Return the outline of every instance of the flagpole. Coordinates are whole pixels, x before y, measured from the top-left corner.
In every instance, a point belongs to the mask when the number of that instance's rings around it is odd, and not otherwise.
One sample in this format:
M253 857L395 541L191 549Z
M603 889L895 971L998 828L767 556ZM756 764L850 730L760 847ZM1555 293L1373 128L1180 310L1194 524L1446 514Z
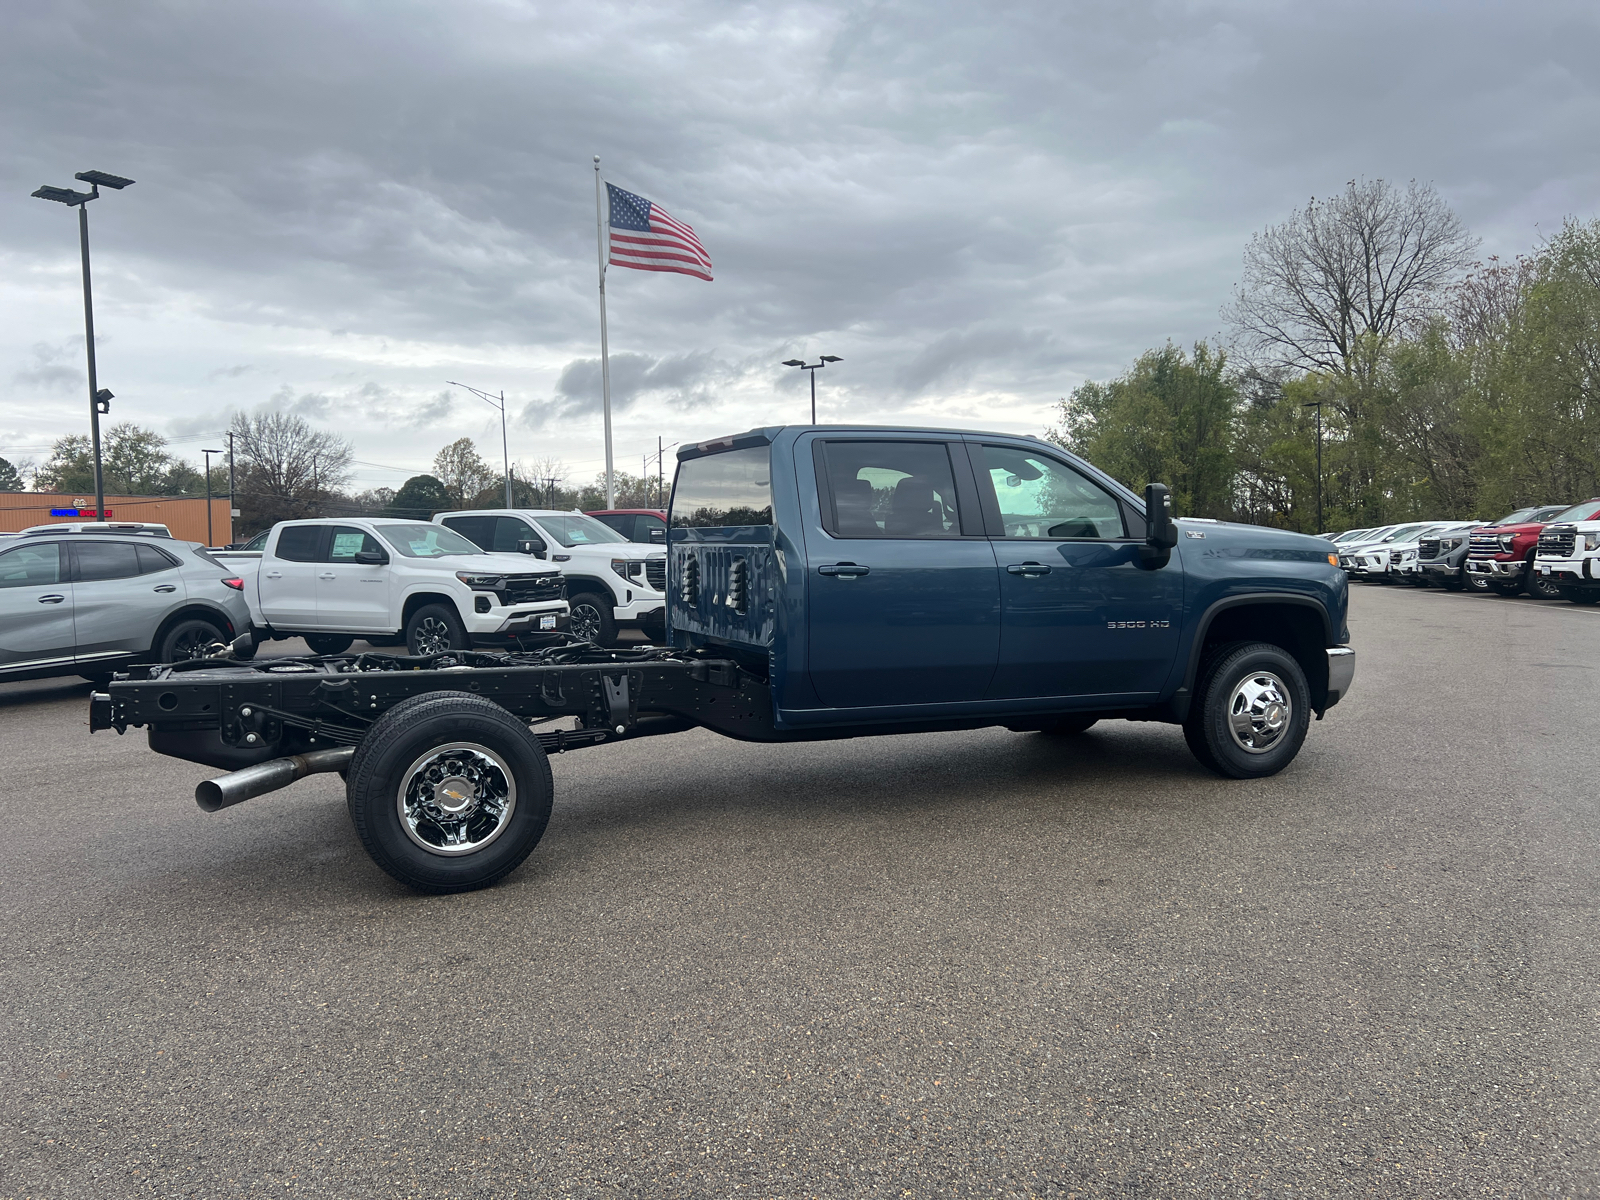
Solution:
M615 508L612 431L609 386L609 368L605 286L606 266L606 252L601 202L600 156L594 155L596 194L597 245L601 334L603 410L606 487L606 509Z

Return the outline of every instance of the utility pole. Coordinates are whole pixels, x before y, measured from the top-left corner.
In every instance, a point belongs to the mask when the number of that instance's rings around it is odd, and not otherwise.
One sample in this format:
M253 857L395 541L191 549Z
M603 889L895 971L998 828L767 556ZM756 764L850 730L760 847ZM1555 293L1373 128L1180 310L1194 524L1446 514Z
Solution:
M233 538L233 522L239 515L236 502L235 483L235 465L234 444L235 434L230 430L226 435L228 441L229 485L229 503L230 519L229 526L230 544Z
M658 435L658 472L657 509L664 509L664 474L662 437Z
M206 495L207 523L207 547L213 546L215 542L213 528L212 507L212 496L210 456L214 454L221 455L223 450L202 449L202 453L205 457Z

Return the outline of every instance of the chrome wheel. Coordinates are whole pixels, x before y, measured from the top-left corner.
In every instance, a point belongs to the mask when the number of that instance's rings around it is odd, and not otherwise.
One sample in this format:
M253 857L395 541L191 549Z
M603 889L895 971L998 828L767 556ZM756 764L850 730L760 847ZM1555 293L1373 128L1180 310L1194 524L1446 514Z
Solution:
M438 618L430 616L419 622L416 633L416 650L419 655L431 655L445 653L451 649L451 629L446 622Z
M569 624L569 631L578 637L591 642L598 641L603 630L603 616L593 604L581 603L570 609Z
M427 852L443 856L459 856L482 850L502 834L510 822L516 806L516 787L511 770L501 756L475 743L459 742L435 747L417 759L404 774L395 798L401 825L409 839Z
M1293 712L1288 689L1279 676L1267 671L1255 671L1246 675L1234 688L1229 702L1228 717L1229 727L1233 740L1241 749L1253 754L1261 754L1273 749L1289 728Z

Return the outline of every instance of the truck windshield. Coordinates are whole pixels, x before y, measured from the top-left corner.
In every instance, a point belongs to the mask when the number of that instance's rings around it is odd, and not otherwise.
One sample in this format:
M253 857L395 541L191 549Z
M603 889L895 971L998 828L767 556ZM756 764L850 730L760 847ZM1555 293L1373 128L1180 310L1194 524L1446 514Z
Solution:
M713 454L680 461L671 501L670 524L675 528L719 528L769 526L773 521L771 486L770 451L766 445Z
M604 544L624 543L628 540L597 519L584 515L575 514L555 516L540 515L535 519L551 536L564 547Z
M442 526L425 523L411 524L379 525L375 527L384 540L405 557L427 559L453 555L480 555L485 553L466 538Z
M1523 522L1533 516L1537 510L1533 508L1523 508L1513 512L1495 522L1496 526Z

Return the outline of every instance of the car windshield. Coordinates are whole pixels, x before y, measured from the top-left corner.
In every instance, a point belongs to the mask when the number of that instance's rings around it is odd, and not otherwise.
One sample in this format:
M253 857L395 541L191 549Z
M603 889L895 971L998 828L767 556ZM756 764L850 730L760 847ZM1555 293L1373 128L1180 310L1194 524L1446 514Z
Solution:
M540 515L534 519L558 542L565 548L587 545L627 543L628 539L595 518L581 514L564 515Z
M1384 538L1384 542L1408 540L1430 526L1424 523L1400 526Z
M375 525L378 534L404 557L428 559L452 555L481 555L485 553L466 538L441 525L418 523L416 524Z
M1369 532L1368 530L1361 529L1344 532L1333 539L1336 543L1342 543L1355 540Z
M1555 523L1594 520L1596 512L1600 512L1600 501L1592 499L1570 507L1547 519L1549 523Z

